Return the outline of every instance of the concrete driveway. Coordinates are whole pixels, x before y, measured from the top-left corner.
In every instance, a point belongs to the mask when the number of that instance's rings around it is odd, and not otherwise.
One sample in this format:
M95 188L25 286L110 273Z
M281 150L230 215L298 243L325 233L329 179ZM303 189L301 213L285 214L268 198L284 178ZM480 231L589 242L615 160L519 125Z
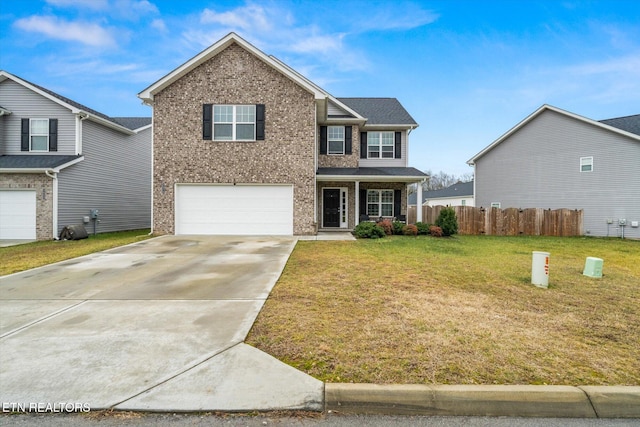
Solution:
M90 406L92 410L110 408L127 410L178 411L234 411L288 409L322 409L323 383L284 364L243 342L269 293L280 275L295 244L295 238L277 237L234 237L164 236L135 244L0 278L0 400L4 403L19 404L78 403Z

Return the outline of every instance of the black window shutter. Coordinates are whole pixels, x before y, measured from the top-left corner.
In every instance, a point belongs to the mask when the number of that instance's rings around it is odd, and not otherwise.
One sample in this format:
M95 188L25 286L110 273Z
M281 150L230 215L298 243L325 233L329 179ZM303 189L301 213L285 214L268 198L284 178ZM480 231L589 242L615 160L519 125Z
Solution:
M49 119L49 151L57 151L58 143L58 119Z
M345 154L348 155L352 154L352 126L345 126Z
M367 190L365 189L361 189L360 192L360 198L359 202L360 206L360 214L362 215L366 215L367 213Z
M203 104L203 140L212 140L212 104Z
M365 132L361 132L360 135L360 158L362 159L366 159L367 157L367 133Z
M401 190L394 190L394 216L397 217L402 214L401 213Z
M401 156L402 151L401 142L401 132L395 132L395 158L399 159L402 155Z
M265 104L256 104L256 140L265 140Z
M30 121L28 118L24 118L22 119L21 120L21 151L29 151L30 143L29 144L30 132Z
M321 126L320 129L320 154L327 154L327 126Z

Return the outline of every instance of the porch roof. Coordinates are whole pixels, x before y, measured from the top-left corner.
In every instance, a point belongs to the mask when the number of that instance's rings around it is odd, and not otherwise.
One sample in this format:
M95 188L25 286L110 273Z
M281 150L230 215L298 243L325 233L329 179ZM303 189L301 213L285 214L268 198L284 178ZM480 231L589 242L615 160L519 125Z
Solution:
M318 181L349 181L372 182L419 182L425 179L428 175L415 168L409 167L360 167L358 168L318 168L316 176Z
M56 172L78 161L81 161L84 157L80 155L0 155L0 172L9 173L21 173L43 172L48 170Z

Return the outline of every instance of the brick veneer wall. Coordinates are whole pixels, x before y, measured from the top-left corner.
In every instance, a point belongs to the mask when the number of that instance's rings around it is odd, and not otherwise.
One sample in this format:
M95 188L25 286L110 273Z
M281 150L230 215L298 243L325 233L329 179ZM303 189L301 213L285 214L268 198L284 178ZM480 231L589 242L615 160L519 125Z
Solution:
M294 234L315 234L314 209L315 175L314 165L315 145L315 101L313 95L235 43L190 72L155 96L154 107L154 188L154 231L160 233L174 233L175 215L175 183L282 183L294 185ZM204 103L217 104L265 104L265 140L252 142L230 142L206 141L202 139L202 107Z
M53 179L42 173L37 174L4 174L0 175L0 189L27 190L33 190L36 194L36 240L49 240L53 238Z

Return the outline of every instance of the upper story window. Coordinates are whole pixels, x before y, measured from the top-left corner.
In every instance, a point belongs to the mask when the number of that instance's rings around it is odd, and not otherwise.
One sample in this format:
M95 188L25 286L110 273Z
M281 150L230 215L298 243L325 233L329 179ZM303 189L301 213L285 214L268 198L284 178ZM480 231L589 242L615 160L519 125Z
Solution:
M213 113L213 140L232 141L250 141L255 140L255 105L215 105Z
M57 151L58 133L58 119L52 118L21 118L21 151L28 152L42 152Z
M367 148L368 158L394 158L395 144L394 132L367 132Z
M319 154L328 155L352 155L352 126L320 126L319 145Z
M203 104L203 139L207 140L224 141L249 141L264 140L265 118L265 107L263 104L249 105L221 105Z
M593 157L591 156L589 157L581 157L580 160L580 172L589 172L593 171Z
M49 148L49 119L30 119L30 144L29 151L42 151L47 152Z
M345 154L345 137L344 126L327 126L327 133L328 149L327 154L332 155L341 155Z

